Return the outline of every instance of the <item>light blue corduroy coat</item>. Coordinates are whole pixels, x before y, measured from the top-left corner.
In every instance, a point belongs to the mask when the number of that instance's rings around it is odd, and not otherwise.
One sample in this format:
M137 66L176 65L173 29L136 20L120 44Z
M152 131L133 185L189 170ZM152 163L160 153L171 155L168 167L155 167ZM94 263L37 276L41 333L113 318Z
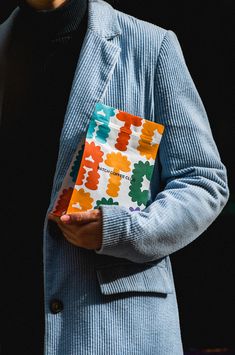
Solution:
M77 145L85 134L95 103L100 102L162 124L166 127L159 150L151 185L151 199L147 208L141 212L130 212L126 207L112 206L103 206L103 244L99 251L88 250L71 245L64 239L58 239L49 233L46 216L42 236L44 244L45 310L45 355L179 355L183 353L175 288L169 255L184 247L204 232L220 213L228 198L227 176L212 135L205 109L186 65L178 39L174 32L140 20L120 12L101 0L89 0L88 27L77 66L60 140L60 147L49 211L52 207ZM0 26L0 109L4 88L5 56L11 33L11 27L19 9L15 10L7 22ZM51 314L49 305L52 298L62 300L64 307L63 312Z

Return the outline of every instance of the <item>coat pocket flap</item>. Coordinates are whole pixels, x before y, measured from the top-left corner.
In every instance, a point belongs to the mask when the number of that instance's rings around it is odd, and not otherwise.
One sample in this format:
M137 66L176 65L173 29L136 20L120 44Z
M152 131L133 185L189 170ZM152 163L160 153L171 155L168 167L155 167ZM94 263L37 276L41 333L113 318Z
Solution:
M164 294L173 293L173 288L172 281L168 272L167 268L162 266L156 265L151 266L142 264L120 264L118 265L114 265L107 268L105 267L97 269L96 271L100 288L102 294L107 295L129 292L154 292Z

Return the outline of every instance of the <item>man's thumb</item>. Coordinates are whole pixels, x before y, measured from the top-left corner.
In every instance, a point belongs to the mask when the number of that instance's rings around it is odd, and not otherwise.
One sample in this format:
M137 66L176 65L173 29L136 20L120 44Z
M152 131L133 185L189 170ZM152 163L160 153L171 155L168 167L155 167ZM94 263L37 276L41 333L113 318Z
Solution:
M97 213L91 213L94 211L83 211L85 212L80 212L68 214L62 215L60 218L62 222L67 224L80 223L86 223L91 222L95 220L97 220Z

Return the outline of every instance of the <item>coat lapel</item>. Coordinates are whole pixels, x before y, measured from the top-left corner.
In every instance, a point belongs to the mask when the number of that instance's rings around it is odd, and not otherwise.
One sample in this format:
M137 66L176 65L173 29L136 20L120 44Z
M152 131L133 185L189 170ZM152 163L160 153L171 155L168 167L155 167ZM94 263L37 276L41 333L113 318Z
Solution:
M120 30L116 16L115 10L105 2L98 0L90 0L88 11L88 27L83 44L77 66L73 82L68 105L61 134L59 151L56 169L51 196L50 211L56 197L71 161L76 148L83 137L85 136L89 121L96 103L102 100L120 54L120 47L112 42L112 39L120 34Z

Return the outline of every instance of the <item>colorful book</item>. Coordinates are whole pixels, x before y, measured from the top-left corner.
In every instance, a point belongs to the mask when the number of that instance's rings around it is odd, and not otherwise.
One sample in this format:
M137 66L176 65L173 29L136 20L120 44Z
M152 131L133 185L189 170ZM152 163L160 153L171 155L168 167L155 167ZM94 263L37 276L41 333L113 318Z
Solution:
M53 214L60 216L63 214L90 210L95 209L102 205L121 205L130 209L130 211L137 211L145 208L150 196L150 183L160 142L164 131L164 126L157 123L114 108L101 103L97 103L91 118L84 141L80 143L73 158L54 205Z

